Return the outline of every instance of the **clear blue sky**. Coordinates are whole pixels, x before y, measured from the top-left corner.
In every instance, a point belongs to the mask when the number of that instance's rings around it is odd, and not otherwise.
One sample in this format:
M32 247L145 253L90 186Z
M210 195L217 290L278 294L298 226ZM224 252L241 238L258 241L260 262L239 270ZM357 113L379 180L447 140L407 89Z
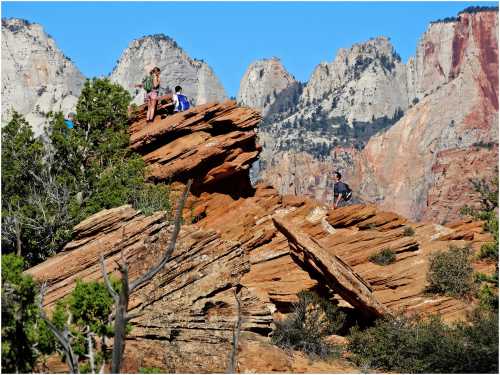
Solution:
M131 40L148 34L163 33L173 38L191 57L205 60L214 70L230 96L236 95L242 75L251 62L260 58L276 56L281 58L288 71L301 81L307 81L315 66L322 61L333 61L338 49L381 35L389 36L397 51L405 61L414 54L417 42L430 21L454 15L459 11L470 5L498 5L494 2L317 2L290 3L282 2L255 3L249 2L232 3L160 2L1 2L2 17L17 17L42 24L65 54L73 60L86 77L108 75Z

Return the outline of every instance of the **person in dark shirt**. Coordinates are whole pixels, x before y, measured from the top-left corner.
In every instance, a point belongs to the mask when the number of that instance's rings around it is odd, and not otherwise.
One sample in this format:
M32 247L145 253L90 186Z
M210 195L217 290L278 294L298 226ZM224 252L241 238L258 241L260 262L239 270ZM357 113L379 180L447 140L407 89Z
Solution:
M344 200L345 195L350 192L350 190L346 184L341 181L342 176L339 172L335 172L335 179L336 181L334 185L334 204L333 209L335 209L343 206Z

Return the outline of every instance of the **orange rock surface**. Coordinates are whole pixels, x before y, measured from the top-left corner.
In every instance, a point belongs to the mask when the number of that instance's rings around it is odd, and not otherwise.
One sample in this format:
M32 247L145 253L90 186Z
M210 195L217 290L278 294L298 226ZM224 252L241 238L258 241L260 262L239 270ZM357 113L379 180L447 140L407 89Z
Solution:
M356 368L341 359L331 362L312 362L300 353L289 353L271 344L269 336L274 328L273 320L290 312L299 291L313 289L334 295L345 312L354 312L354 308L340 297L334 285L293 258L289 240L273 224L273 217L305 235L325 252L325 257L339 259L372 290L373 298L390 312L439 313L447 320L461 319L474 304L449 297L424 294L429 255L434 251L446 249L451 245L470 245L476 250L490 238L478 223L455 223L449 227L428 223L413 223L393 213L381 211L374 206L356 205L333 210L314 200L298 196L282 196L271 186L261 184L254 188L249 184L247 153L258 155L259 147L255 144L254 130L260 115L248 109L237 107L233 101L196 107L187 112L172 115L148 125L141 120L131 126L131 147L142 153L150 171L151 181L170 181L173 197L182 189L185 179L192 177L197 181L185 207L184 222L175 251L163 270L131 296L129 311L143 313L132 321L133 328L126 345L125 372L137 372L140 367L156 367L175 372L224 372L228 366L235 324L241 319L241 332L237 355L237 366L239 372L358 372ZM122 250L130 266L130 279L135 279L159 259L167 244L172 225L161 211L147 217L128 205L98 212L75 227L73 239L61 253L27 271L37 279L48 281L49 287L45 300L49 309L59 299L70 293L77 279L100 280L99 256L104 254L107 272L116 272L116 261ZM369 262L369 256L384 248L391 248L396 254L396 262L386 267ZM489 270L490 264L477 264L478 269ZM406 226L414 229L415 235L407 236Z

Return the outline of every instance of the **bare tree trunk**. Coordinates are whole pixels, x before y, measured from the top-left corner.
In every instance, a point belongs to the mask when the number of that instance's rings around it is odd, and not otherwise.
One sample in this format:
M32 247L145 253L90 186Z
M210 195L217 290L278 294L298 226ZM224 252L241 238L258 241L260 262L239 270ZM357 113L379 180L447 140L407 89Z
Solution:
M229 359L229 363L226 372L231 374L236 373L237 367L237 355L239 343L239 336L241 328L241 303L238 295L239 291L235 290L234 289L234 293L237 304L237 321L234 329L233 330L233 338L232 347Z
M93 374L95 374L95 365L93 348L92 341L92 333L89 326L87 326L87 337L88 353L87 358L88 356L91 370L92 375Z
M121 290L119 296L118 303L115 309L114 339L112 358L111 372L116 374L120 373L125 345L127 318L127 311L129 299L128 270L127 264L125 263L120 265L121 279Z
M14 221L16 236L16 255L21 257L22 253L21 232L21 226L20 228L19 218L15 217Z
M114 338L111 369L111 373L120 373L125 346L126 332L126 324L132 319L141 314L128 314L127 311L130 294L141 286L152 279L158 272L162 270L174 251L182 220L182 213L193 180L190 179L187 184L178 204L174 221L174 226L169 243L161 259L158 263L129 284L128 275L128 265L122 250L121 255L121 259L118 264L121 277L121 289L119 295L113 288L110 282L105 267L104 258L101 254L101 269L106 287L113 298L115 302L115 311Z
M43 308L43 300L47 285L44 283L41 287L40 292L39 313L41 318L46 322L47 326L62 346L65 353L67 363L71 373L79 373L79 365L77 356L75 356L70 340L70 334L69 330L67 326L64 327L64 331L62 332L53 324L51 320L47 317Z

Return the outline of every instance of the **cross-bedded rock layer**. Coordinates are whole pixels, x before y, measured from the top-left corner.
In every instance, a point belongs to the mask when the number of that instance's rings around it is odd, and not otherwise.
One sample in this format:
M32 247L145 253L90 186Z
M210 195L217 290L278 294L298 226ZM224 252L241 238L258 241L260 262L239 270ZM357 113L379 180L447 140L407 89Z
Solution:
M447 321L461 318L474 305L450 297L432 296L424 294L428 257L433 251L447 249L449 245L471 245L476 250L491 237L483 233L480 223L456 223L453 227L413 223L393 213L380 211L374 206L357 205L333 210L314 200L298 196L282 196L274 188L263 184L251 189L247 168L234 169L234 160L248 153L258 155L253 128L258 124L259 114L228 102L195 107L187 112L157 118L153 124L146 124L141 117L131 126L131 148L142 153L150 169L149 178L160 183L171 181L173 200L188 177L195 180L195 188L186 205L183 226L172 258L155 278L131 296L129 311L143 313L132 321L133 329L127 341L125 371L137 372L140 367L156 367L177 372L223 372L227 367L237 321L241 320L241 332L237 356L238 372L354 372L358 371L342 360L309 364L301 353L288 354L270 343L274 320L290 312L301 290L315 290L337 301L348 314L358 314L367 302L350 304L339 295L347 295L334 284L347 285L340 276L333 282L324 275L335 275L336 269L326 260L339 259L344 279L357 280L364 286L364 298L382 311L400 312L440 313ZM165 214L160 212L147 217L127 205L99 212L75 227L74 238L61 253L27 271L37 279L48 281L49 287L45 301L49 308L71 291L77 279L100 280L99 257L104 254L107 271L116 273L116 261L122 251L130 265L130 276L133 280L157 261L165 248L172 228ZM321 272L298 260L292 249L318 253L313 247L321 248ZM396 262L387 266L380 266L370 262L368 257L387 247L396 252ZM273 218L291 228L295 235L287 235L273 223ZM489 270L489 264L475 264L476 269ZM415 235L407 236L406 226L414 229ZM216 179L219 170L225 170L224 178ZM243 194L237 189L239 185L249 188ZM232 143L243 138L248 141Z

